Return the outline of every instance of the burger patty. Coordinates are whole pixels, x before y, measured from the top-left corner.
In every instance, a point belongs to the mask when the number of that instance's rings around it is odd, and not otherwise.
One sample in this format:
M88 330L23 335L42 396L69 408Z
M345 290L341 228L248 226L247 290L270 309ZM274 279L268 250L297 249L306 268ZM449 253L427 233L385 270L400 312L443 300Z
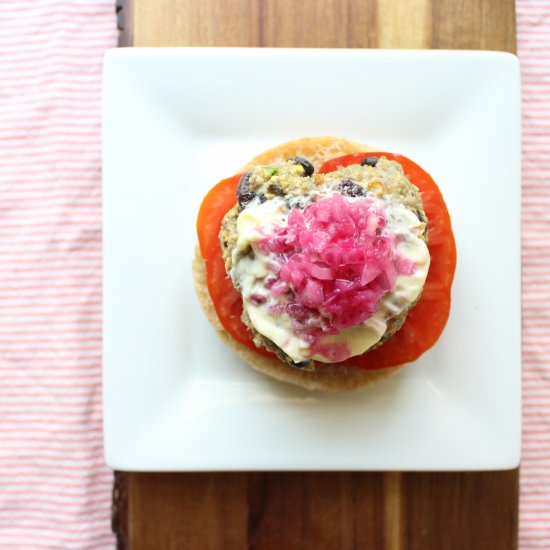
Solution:
M420 237L426 243L428 239L427 220L418 188L412 184L404 173L401 164L383 157L369 157L364 166L358 164L345 167L328 174L314 174L312 165L305 159L296 158L274 166L259 166L242 176L237 193L238 203L224 216L219 235L226 272L230 272L233 265L233 254L237 241L237 219L242 210L253 204L270 200L276 197L283 197L288 209L297 208L303 209L325 196L337 192L350 197L389 197L401 204L417 216L424 225L424 229ZM243 310L242 320L253 333L255 344L274 352L281 360L298 367L303 366L294 362L277 346L254 328L245 310ZM374 345L371 349L379 346L401 328L410 309L415 306L416 301L398 315L388 320L386 331L378 343ZM246 254L253 253L251 249L241 253ZM240 293L238 282L235 286Z

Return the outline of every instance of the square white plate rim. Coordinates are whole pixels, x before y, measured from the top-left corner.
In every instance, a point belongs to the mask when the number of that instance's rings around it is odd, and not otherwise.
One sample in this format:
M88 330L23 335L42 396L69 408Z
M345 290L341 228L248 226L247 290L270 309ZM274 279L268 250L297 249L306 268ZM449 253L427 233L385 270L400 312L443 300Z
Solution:
M106 55L104 89L104 200L105 238L104 422L106 462L116 469L161 471L260 470L457 470L513 468L519 463L521 394L520 390L519 195L519 71L516 57L502 52L365 50L323 50L172 48L113 50ZM272 382L241 366L218 341L198 309L187 272L185 306L192 308L186 328L205 342L212 360L226 359L230 374L202 364L198 349L181 350L181 316L167 316L160 325L170 336L142 332L152 327L139 318L139 308L131 310L148 280L171 287L184 278L183 268L191 253L187 240L185 253L175 263L180 272L159 276L132 242L139 235L144 252L158 249L154 241L156 224L170 242L157 259L170 268L170 257L184 242L172 236L174 225L163 221L163 209L173 200L146 193L153 184L168 195L175 191L171 176L183 167L174 161L183 143L189 146L198 165L214 152L220 155L192 201L180 201L179 207L196 203L212 183L225 175L225 165L235 160L243 161L285 132L267 132L264 137L250 121L243 129L234 127L236 109L219 108L220 96L207 87L213 82L201 69L219 70L227 77L227 67L244 69L250 65L261 73L283 65L297 77L299 64L304 62L342 72L375 65L385 79L395 78L384 67L418 67L424 77L434 79L429 69L441 70L447 64L462 76L474 69L487 90L467 80L461 90L446 88L451 100L462 100L454 110L432 101L437 116L426 121L428 130L418 141L428 141L428 153L445 158L447 141L463 135L466 115L482 117L477 129L483 136L470 135L472 140L484 144L489 136L498 143L482 155L466 142L461 149L469 164L483 171L487 153L507 153L494 172L507 191L499 205L515 230L506 232L506 241L488 250L488 260L507 261L508 272L498 284L506 288L508 324L500 328L502 345L492 353L506 364L500 372L491 364L468 380L457 370L439 375L435 368L456 333L467 341L469 327L460 326L455 304L476 290L471 270L461 277L461 270L473 251L461 249L462 225L453 203L461 201L455 185L446 187L445 174L420 145L410 142L419 119L404 109L400 118L412 126L401 142L384 133L380 119L371 143L408 154L431 171L443 190L453 216L459 256L450 323L439 343L417 362L386 383L358 394L330 396L312 394ZM214 119L179 103L186 90L180 74L188 68L199 90L206 91L204 103L215 111ZM386 107L415 107L425 90L416 81L404 98L385 97ZM412 394L426 397L443 418L420 413ZM163 316L170 302L160 291L158 304L149 300L153 315ZM358 98L354 95L348 105L328 105L357 118ZM445 450L453 441L441 439L446 430L455 433L465 446ZM155 338L161 343L171 342L172 350L147 348L147 341ZM162 143L158 148L148 135L152 126L162 132ZM162 363L155 379L148 351ZM145 348L145 359L126 345L132 342ZM333 133L364 141L355 126L349 133ZM483 126L484 121L502 125L503 134ZM361 422L376 409L378 424ZM238 90L238 78L223 85ZM481 71L489 72L496 83L488 83ZM303 126L316 130L315 123L306 119ZM316 132L297 133L293 127L289 138ZM247 412L260 419L255 423L247 420ZM483 209L472 209L473 221ZM336 124L328 109L327 123ZM191 167L192 176L200 180L200 174ZM141 192L129 195L133 184ZM513 251L508 259L502 248ZM297 420L302 426L291 433ZM487 273L498 276L495 267ZM491 242L484 237L480 246Z

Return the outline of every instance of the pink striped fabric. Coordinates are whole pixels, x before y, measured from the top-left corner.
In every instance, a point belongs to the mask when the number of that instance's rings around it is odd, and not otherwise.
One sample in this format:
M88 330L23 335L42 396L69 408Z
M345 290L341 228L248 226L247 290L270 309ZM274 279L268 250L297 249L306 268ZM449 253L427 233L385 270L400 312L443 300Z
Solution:
M113 549L114 539L110 531L110 498L113 474L103 463L101 420L101 249L100 116L102 57L105 49L116 45L117 33L114 0L57 0L1 1L0 6L0 459L0 548Z
M521 491L520 508L520 545L521 549L550 548L550 32L550 2L546 0L516 0L518 51L522 67L523 125L523 247L523 442L520 484Z
M0 494L0 548L114 548L114 540L110 531L110 501L112 474L103 463L101 424L101 251L100 126L101 61L104 50L116 44L115 0L0 1ZM524 349L524 433L521 478L520 547L525 548L550 548L550 272L550 6L548 0L517 0L518 49L522 64L524 129L523 215Z

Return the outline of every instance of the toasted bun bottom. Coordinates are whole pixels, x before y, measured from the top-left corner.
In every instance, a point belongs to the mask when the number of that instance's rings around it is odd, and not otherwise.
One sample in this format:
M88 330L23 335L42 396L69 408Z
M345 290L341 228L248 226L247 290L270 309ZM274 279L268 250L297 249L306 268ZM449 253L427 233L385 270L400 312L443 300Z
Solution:
M244 361L256 370L280 381L287 382L311 390L320 390L329 392L350 391L368 387L385 379L399 370L401 366L376 370L364 370L342 364L319 364L314 371L304 371L290 366L275 358L269 358L255 352L236 341L224 330L217 315L207 287L205 263L197 246L193 263L193 271L195 288L201 306L208 319L222 340ZM331 158L351 153L369 151L373 148L335 137L319 137L294 140L268 150L254 158L245 166L245 170L253 166L274 164L294 156L301 156L311 161L317 170L323 162Z
M289 158L299 156L307 159L314 165L316 172L324 162L329 159L348 154L373 150L372 148L361 144L340 138L331 136L303 138L290 141L272 148L258 155L248 162L244 169L247 170L259 165L267 165L279 163Z

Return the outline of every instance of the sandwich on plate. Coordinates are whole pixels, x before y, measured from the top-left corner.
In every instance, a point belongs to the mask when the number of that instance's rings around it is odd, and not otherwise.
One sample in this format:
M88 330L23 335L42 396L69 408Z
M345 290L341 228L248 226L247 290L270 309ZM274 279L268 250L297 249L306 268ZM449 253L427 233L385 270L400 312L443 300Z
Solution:
M344 391L366 387L385 378L418 357L435 344L443 330L449 316L451 287L456 263L456 249L447 207L436 184L427 172L408 158L336 137L302 138L272 148L251 160L241 172L218 183L204 198L197 218L198 245L193 266L196 291L205 314L227 345L250 366L272 377L310 389Z

